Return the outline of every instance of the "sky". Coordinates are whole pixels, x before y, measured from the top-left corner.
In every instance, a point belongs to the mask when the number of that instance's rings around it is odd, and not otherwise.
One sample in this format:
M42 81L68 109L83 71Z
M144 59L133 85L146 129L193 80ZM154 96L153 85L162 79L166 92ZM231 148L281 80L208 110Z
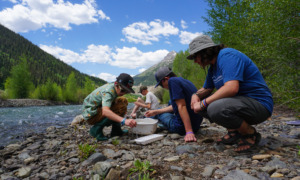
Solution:
M203 34L209 30L209 26L205 23L202 17L207 15L208 4L203 0L68 0L0 0L0 23L11 30L21 35L45 51L68 64L83 73L101 78L109 82L113 82L120 73L127 73L133 76L137 75L153 65L159 62L171 51L184 51L188 49L188 45L192 39L199 35Z

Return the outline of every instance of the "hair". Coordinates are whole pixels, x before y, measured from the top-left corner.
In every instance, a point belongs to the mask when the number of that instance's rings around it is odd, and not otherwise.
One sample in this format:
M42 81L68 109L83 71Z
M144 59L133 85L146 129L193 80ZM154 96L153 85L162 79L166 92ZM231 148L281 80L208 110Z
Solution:
M177 76L174 72L170 72L167 76L164 77L177 77Z
M206 48L196 53L196 55L200 54L201 60L201 61L203 64L211 61L216 57L217 57L220 51L225 48L224 44L220 44L215 46L207 48Z

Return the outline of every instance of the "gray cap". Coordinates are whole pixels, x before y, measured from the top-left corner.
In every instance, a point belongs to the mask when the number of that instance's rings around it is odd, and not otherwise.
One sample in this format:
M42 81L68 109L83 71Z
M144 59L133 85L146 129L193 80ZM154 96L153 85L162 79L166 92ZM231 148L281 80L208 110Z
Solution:
M210 47L217 46L212 40L209 36L205 35L201 35L199 36L198 36L192 40L192 41L189 45L189 51L190 55L187 58L187 59L192 60L194 59L194 55L198 52L202 50Z
M155 88L159 85L163 78L167 76L171 73L172 73L172 70L168 67L160 67L155 74L155 78L157 82L157 85L156 83Z

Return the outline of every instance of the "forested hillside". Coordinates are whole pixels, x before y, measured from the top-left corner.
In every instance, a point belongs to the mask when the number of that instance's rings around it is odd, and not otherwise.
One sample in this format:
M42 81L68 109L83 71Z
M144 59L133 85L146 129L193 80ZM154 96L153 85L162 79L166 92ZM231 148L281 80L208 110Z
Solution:
M47 78L54 82L63 87L66 83L68 77L73 71L75 74L76 80L78 84L82 87L84 84L86 77L91 80L97 85L105 84L104 80L81 73L77 70L40 49L40 48L32 43L21 36L13 32L0 24L0 89L4 89L4 85L5 81L10 75L11 68L19 63L21 57L25 57L27 61L32 80L35 86L47 83Z

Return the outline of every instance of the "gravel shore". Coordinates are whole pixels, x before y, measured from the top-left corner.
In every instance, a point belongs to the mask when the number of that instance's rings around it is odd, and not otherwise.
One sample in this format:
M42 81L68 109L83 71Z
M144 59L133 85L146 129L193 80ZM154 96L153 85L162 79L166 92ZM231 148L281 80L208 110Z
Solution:
M89 135L89 125L85 124L78 126L70 126L58 129L54 127L49 127L45 133L28 136L23 142L2 147L0 151L0 179L4 180L23 179L59 179L63 180L76 179L138 179L138 173L129 174L129 169L134 167L135 160L139 160L142 162L151 161L151 168L155 171L149 171L150 178L157 179L187 180L210 179L222 179L226 180L233 179L287 179L300 180L300 157L298 144L300 146L300 126L288 125L287 122L298 120L299 116L290 111L283 111L275 110L271 119L255 127L262 135L262 139L259 145L260 149L256 152L248 154L238 154L234 152L232 146L220 146L215 143L217 139L226 133L225 129L215 124L211 124L206 120L202 123L200 131L196 134L197 142L185 143L183 137L176 134L171 134L164 130L158 128L156 133L165 135L163 139L146 145L142 145L136 144L134 140L137 136L129 132L128 134L121 137L115 137L103 142L98 142ZM79 144L88 144L95 147L95 152L91 153L85 160L81 155L82 151L79 148ZM109 134L111 129L109 127L104 129L105 134Z

